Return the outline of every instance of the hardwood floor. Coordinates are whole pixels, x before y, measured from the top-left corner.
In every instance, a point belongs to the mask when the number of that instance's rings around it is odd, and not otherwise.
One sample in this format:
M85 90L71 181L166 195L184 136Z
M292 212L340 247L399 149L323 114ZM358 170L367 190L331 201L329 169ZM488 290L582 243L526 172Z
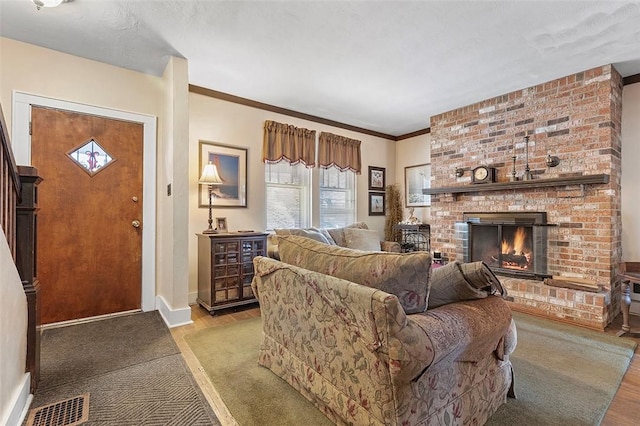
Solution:
M640 346L636 350L629 367L617 392L601 424L603 426L616 426L637 425L640 411ZM634 333L623 336L636 341L640 345L640 316L630 315L629 325ZM604 332L614 335L621 330L622 320L622 314L620 314Z
M205 328L214 327L219 327L250 318L260 316L260 311L257 304L236 308L232 308L217 312L213 317L203 308L198 305L191 306L191 317L194 323L184 326L178 327L171 329L172 335L205 396L211 405L222 426L236 426L238 425L226 408L219 395L212 385L199 362L183 338L188 334Z
M216 391L209 381L204 371L184 340L184 336L194 331L209 327L217 327L250 318L260 316L259 308L255 305L217 312L215 316L211 316L206 310L197 305L191 307L193 324L172 329L172 334L205 395L211 404L223 426L233 426L237 425L233 417L229 414ZM637 348L635 354L619 388L601 424L605 426L630 426L638 424L638 414L640 410L640 349ZM630 328L637 333L624 336L635 340L640 346L640 316L630 315ZM622 315L619 315L604 332L614 335L621 329Z

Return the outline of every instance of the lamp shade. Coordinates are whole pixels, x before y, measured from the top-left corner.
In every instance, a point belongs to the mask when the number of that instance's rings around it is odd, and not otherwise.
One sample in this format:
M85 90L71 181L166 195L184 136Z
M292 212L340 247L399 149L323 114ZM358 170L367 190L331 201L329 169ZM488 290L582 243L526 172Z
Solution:
M204 168L201 176L198 183L204 185L220 185L224 183L218 172L216 165L211 162L209 162Z

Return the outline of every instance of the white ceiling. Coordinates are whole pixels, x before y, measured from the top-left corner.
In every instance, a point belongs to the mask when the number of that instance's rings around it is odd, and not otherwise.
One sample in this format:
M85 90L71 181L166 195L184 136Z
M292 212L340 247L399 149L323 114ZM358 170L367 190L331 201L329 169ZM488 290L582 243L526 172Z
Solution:
M54 8L37 9L30 0L0 0L0 35L6 37L146 73L161 75L171 55L187 58L190 84L395 136L427 128L430 116L472 103L612 62L623 77L640 73L640 1L299 1L74 0Z

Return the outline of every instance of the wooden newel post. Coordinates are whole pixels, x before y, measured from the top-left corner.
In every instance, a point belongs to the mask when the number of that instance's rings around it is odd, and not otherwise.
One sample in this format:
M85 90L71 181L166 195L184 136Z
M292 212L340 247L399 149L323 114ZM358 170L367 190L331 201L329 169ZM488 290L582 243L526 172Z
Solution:
M37 201L37 186L43 180L39 176L36 168L28 166L18 166L21 184L21 194L20 201L16 207L16 265L22 281L27 300L28 312L27 345L26 371L30 372L31 378L31 394L35 393L40 375L40 316L39 297L40 285L37 278L36 261L37 215L38 208Z

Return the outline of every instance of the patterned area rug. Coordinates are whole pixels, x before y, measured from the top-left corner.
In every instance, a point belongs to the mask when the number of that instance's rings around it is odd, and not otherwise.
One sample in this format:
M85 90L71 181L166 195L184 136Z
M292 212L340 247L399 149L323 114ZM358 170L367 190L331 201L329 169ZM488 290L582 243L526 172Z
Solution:
M31 405L31 409L85 393L90 393L89 419L86 425L199 425L206 426L220 424L194 379L158 312L147 312L118 317L60 328L45 330L42 336L41 361L41 380Z

